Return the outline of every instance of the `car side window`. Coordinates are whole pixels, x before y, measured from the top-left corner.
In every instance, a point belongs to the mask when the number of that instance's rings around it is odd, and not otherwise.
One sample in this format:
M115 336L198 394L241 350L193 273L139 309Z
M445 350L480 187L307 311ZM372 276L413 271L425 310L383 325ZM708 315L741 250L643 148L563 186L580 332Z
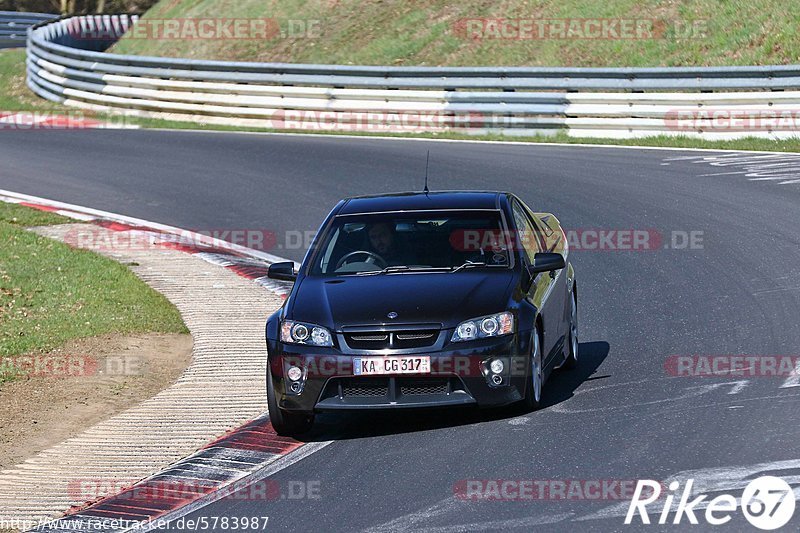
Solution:
M537 239L537 233L527 215L522 207L518 202L514 201L512 204L512 211L517 231L517 235L515 235L517 246L522 246L531 264L536 253L540 251Z

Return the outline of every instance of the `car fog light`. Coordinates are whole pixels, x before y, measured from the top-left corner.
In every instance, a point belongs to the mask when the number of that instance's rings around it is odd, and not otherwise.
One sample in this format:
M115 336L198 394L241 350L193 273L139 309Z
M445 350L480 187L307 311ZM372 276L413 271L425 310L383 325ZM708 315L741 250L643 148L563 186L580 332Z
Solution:
M490 367L491 372L495 374L499 374L503 372L504 368L504 365L502 361L498 359L496 359L491 362Z
M492 376L491 380L494 385L499 385L502 383L503 379L502 377L496 374Z
M293 381L297 381L301 379L302 375L302 371L299 367L293 366L288 369L287 373L287 377L291 380Z

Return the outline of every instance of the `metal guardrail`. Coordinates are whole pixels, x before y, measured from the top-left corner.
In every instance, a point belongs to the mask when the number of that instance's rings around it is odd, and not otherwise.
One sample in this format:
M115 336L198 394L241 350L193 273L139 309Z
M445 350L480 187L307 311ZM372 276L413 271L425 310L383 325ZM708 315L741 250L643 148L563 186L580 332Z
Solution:
M27 29L44 21L51 20L59 17L59 15L50 14L4 11L0 11L0 48L11 48L24 47L27 39Z
M635 137L661 134L698 136L717 139L751 136L794 137L798 130L780 117L797 112L800 92L800 66L649 68L403 67L322 65L209 61L111 54L104 51L138 19L133 15L76 17L40 24L30 31L28 39L28 86L46 99L90 109L121 110L140 116L279 129L399 132L459 130L469 133L501 133L505 135L551 134L564 129L574 136L605 137Z

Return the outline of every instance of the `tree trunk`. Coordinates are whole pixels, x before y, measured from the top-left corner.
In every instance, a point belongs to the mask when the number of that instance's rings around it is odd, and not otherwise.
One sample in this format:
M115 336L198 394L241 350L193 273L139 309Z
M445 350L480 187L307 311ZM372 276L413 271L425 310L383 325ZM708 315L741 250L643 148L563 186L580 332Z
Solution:
M66 0L61 0L60 5L60 10L62 15L67 14L68 12L68 1Z
M97 3L96 13L99 14L103 14L105 9L105 0L98 0Z

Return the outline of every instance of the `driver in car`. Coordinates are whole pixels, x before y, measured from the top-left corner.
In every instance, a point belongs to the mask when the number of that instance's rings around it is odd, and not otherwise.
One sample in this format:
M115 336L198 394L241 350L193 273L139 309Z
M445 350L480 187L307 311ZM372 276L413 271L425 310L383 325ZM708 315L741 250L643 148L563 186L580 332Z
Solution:
M393 266L406 265L408 260L407 255L400 250L400 240L397 236L395 228L393 224L385 223L382 222L373 224L368 227L368 234L371 251L382 257L387 262L387 266Z

